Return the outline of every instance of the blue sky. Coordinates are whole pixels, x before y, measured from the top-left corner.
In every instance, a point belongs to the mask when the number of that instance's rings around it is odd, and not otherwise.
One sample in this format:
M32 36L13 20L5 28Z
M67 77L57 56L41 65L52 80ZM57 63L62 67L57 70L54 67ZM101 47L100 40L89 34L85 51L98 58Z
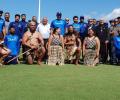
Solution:
M72 17L75 15L79 16L82 15L86 16L86 18L90 17L99 19L101 17L109 15L115 9L119 9L120 7L120 0L41 0L41 18L45 16L47 16L50 22L54 19L56 18L56 12L58 11L62 12L63 16L63 18L68 17L71 19L71 23L72 21ZM38 0L0 0L0 9L6 12L7 11L9 11L11 14L11 20L13 20L16 13L21 13L19 14L26 13L27 15L27 19L31 19L31 18L33 15L38 16Z

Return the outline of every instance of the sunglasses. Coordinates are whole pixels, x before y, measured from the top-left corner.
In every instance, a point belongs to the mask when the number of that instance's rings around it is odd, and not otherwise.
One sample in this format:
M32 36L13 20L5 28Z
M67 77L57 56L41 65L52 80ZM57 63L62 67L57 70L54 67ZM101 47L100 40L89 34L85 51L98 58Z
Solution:
M65 21L70 21L68 20L67 20Z

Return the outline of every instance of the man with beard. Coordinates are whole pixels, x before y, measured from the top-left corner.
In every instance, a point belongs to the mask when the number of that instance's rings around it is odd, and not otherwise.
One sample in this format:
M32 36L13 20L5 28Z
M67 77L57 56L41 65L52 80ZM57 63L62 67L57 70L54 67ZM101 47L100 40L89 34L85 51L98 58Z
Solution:
M18 56L19 52L19 48L20 50L19 45L19 39L17 35L15 33L15 28L13 27L11 27L9 31L9 34L5 36L4 42L6 43L4 43L5 45L11 52L8 57L7 56L5 60L6 64L18 64L18 59L17 58L12 61L8 63L7 63L9 60L14 58L14 57Z
M26 51L29 50L31 50L26 53L27 59L28 64L33 64L35 58L36 58L39 65L41 64L41 61L44 56L45 53L44 42L42 38L42 37L39 32L36 32L36 23L33 21L32 20L29 24L29 28L30 27L29 31L28 31L24 34L22 42L25 47L26 45Z

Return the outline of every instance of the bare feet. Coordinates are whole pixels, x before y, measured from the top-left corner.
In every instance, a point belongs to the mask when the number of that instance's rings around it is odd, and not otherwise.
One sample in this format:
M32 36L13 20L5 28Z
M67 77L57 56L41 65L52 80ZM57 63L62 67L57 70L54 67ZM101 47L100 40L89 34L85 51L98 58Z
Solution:
M37 64L38 62L38 65L40 65L42 64L41 60L38 60Z
M78 65L78 60L76 60L75 63L75 65Z

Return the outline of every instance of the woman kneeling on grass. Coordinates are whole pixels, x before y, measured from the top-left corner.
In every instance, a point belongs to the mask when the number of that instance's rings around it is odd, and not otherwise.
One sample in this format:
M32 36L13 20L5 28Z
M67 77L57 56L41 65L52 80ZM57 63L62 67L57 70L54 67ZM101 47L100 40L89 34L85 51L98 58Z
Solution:
M70 63L73 63L77 65L78 65L78 62L80 58L81 46L81 41L78 34L74 31L73 26L70 25L68 28L68 33L65 35L64 40L65 45L65 49L66 53L65 51L66 57L66 59L64 59Z
M84 39L83 48L84 63L85 65L90 66L95 66L99 61L99 54L100 46L100 42L98 38L98 37L95 36L95 32L94 29L90 28L88 30L88 36Z
M54 32L50 35L48 42L48 65L63 65L64 63L64 55L63 57L64 51L64 47L63 36L60 35L60 28L56 28L52 31Z

